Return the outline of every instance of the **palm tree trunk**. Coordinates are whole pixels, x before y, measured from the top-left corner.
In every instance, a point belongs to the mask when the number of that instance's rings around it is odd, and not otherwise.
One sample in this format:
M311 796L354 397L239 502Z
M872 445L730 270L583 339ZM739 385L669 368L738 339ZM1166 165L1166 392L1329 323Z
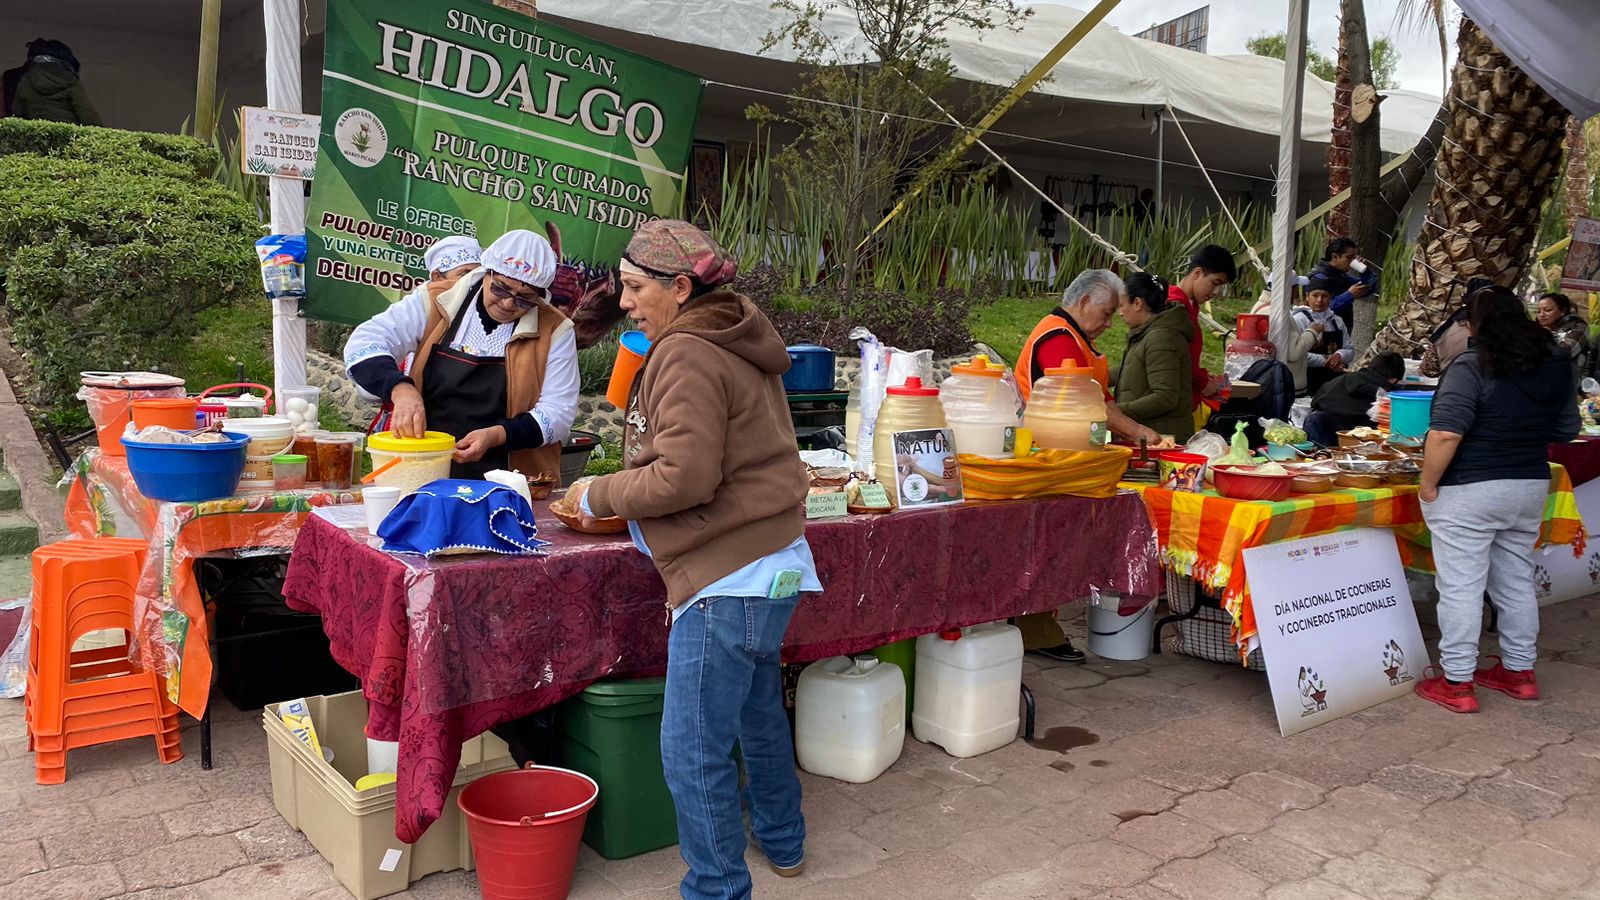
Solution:
M1333 100L1331 140L1327 154L1327 165L1329 176L1329 196L1336 196L1351 186L1351 134L1350 127L1352 82L1347 44L1342 14L1338 51L1338 65ZM1347 200L1337 205L1330 213L1327 226L1327 239L1331 240L1350 234L1350 204ZM1348 7L1351 0L1345 0L1341 7Z
M1513 63L1474 22L1463 17L1458 39L1458 52L1448 96L1449 120L1435 166L1436 181L1412 266L1409 297L1373 342L1370 352L1397 351L1409 356L1420 356L1430 331L1464 300L1466 282L1477 277L1510 287L1520 277L1537 233L1542 204L1549 195L1560 160L1567 114L1564 108Z
M1565 200L1568 231L1574 229L1577 218L1589 216L1590 182L1588 163L1588 146L1583 121L1576 116L1570 116L1567 123L1565 147L1566 157L1565 182Z
M1380 190L1382 156L1380 114L1380 98L1374 87L1366 17L1362 0L1341 0L1341 41L1345 49L1343 77L1349 82L1345 111L1348 122L1347 180L1352 194L1346 205L1348 233L1355 239L1369 263L1380 267L1386 257L1390 236L1398 219L1397 208L1384 207ZM1355 301L1352 340L1357 351L1364 350L1372 342L1376 328L1378 295L1370 294Z

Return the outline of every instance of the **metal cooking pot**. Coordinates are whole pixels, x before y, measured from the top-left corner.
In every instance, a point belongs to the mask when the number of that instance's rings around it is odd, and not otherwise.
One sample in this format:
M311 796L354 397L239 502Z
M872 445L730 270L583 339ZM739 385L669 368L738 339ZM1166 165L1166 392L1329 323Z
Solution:
M832 391L835 380L835 353L831 349L813 344L799 344L786 347L792 366L782 379L786 391L792 393L816 393Z

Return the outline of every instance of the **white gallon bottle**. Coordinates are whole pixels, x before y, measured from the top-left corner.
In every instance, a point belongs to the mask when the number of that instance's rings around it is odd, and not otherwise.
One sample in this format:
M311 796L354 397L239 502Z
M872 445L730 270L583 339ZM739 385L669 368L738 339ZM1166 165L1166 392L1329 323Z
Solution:
M937 744L954 757L977 756L1004 746L1016 738L1020 722L1019 701L1022 673L1023 645L1020 630L1005 623L991 623L920 636L917 640L917 673L912 719L914 736L920 741Z
M905 736L905 678L898 666L881 664L874 656L850 658L841 656L815 662L800 673L795 700L795 743L799 766L807 772L853 783L871 782L891 766L901 755Z

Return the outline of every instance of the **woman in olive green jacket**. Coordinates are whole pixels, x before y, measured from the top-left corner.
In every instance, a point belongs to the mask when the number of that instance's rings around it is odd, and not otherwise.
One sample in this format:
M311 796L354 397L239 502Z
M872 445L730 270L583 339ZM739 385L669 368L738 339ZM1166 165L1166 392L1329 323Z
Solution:
M1136 273L1125 280L1126 293L1119 311L1129 327L1128 345L1116 377L1115 403L1124 413L1141 424L1182 443L1194 433L1194 403L1189 345L1196 329L1184 308L1167 302L1168 287L1161 280L1144 273Z

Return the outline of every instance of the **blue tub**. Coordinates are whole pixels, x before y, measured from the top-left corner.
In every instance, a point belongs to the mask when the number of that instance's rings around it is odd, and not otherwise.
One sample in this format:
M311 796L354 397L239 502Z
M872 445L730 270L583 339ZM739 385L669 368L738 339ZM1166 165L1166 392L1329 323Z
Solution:
M150 499L172 502L194 502L230 497L235 493L245 465L250 437L239 433L223 432L230 441L223 443L184 445L147 443L123 437L121 442L126 451L129 469L141 493Z
M1394 435L1418 438L1425 436L1428 431L1434 394L1429 391L1394 391L1389 394L1391 406L1390 419L1390 432Z

